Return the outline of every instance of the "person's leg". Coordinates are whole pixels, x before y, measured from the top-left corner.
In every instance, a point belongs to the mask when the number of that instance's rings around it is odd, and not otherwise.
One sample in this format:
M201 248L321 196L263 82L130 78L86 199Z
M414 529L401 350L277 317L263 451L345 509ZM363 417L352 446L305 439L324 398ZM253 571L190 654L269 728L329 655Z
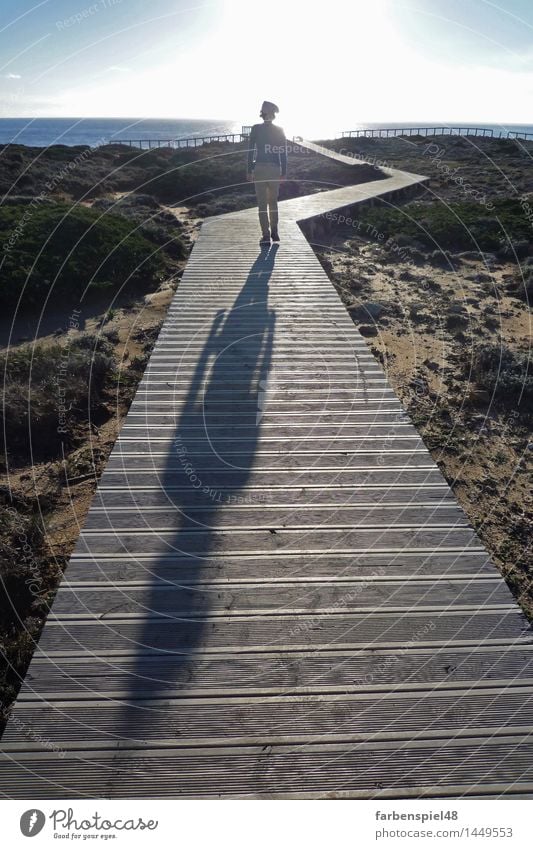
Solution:
M267 205L268 203L268 195L267 182L265 178L264 170L259 163L255 165L254 182L258 206L259 220L263 237L270 237L270 231Z
M273 234L277 235L278 225L278 202L280 179L279 166L273 164L269 166L270 178L267 183L268 191L268 205L270 228Z
M280 180L272 180L268 182L268 203L270 228L273 233L277 233L278 227L278 201Z

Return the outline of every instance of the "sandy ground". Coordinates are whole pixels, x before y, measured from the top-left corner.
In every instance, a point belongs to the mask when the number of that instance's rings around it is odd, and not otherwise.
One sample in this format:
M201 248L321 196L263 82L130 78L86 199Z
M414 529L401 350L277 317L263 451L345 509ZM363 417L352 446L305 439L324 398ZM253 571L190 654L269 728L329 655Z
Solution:
M496 262L490 269L478 259L459 259L453 270L388 260L380 247L365 240L340 237L329 246L316 251L352 317L387 372L389 380L423 436L425 442L466 513L528 615L533 615L531 542L533 538L532 437L509 410L504 413L496 411L487 392L469 377L469 362L473 348L481 341L507 345L515 351L530 351L533 338L531 313L526 304L514 297L502 296L500 284L516 274L516 266Z

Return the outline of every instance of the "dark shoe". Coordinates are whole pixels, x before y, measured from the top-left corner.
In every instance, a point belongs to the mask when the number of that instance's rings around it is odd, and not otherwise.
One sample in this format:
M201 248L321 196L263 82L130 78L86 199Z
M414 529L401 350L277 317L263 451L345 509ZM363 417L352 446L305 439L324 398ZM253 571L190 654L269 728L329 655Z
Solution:
M280 240L280 238L277 230L273 230L271 235L272 241L279 242Z
M259 242L260 245L270 245L271 241L270 233L262 236Z

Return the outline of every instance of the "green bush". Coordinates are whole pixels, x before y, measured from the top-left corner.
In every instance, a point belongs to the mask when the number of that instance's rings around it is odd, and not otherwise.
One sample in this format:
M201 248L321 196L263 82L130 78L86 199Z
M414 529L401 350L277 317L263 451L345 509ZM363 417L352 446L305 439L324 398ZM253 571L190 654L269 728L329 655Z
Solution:
M81 296L102 289L119 290L125 283L128 287L142 281L151 285L157 280L164 266L163 259L158 255L156 243L134 231L135 226L119 215L101 214L95 210L35 199L30 201L0 207L0 241L3 245L3 261L0 289L0 305L12 307L22 294L22 304L27 307L41 306L49 293L63 304L79 300Z
M430 249L436 248L454 251L472 250L495 251L499 250L506 238L530 241L531 233L530 226L524 215L519 199L494 199L492 211L480 203L453 203L446 205L440 202L427 203L417 202L410 203L399 209L395 209L382 205L362 210L361 218L389 238L393 238L401 244L415 241Z
M470 377L485 387L492 395L495 401L508 408L512 406L522 414L531 415L533 398L533 369L529 358L523 354L516 353L504 346L486 344L479 347L474 353L471 365Z
M107 381L116 372L112 345L106 338L86 335L74 340L70 345L26 345L0 355L0 367L4 384L4 401L0 417L5 439L4 454L13 457L23 454L38 459L49 459L57 456L63 443L70 444L72 429L77 422L89 420L101 406Z

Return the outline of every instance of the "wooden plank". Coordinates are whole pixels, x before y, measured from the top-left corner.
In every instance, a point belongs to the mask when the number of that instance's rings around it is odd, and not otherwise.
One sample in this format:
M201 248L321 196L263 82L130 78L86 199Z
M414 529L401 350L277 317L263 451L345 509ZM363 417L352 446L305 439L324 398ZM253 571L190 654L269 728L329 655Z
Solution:
M36 706L30 702L25 703L19 715L39 738L51 728L51 743L71 750L106 748L126 733L130 742L181 747L199 747L208 741L211 746L275 745L282 741L295 745L330 742L358 744L367 740L379 741L445 738L455 732L486 733L508 729L512 734L533 732L533 686L518 686L513 688L422 690L415 692L392 692L373 695L363 694L293 695L199 699L146 698L136 699L133 692L126 702L94 699L65 701ZM38 745L28 740L27 750L38 750ZM87 746L87 729L93 730Z
M463 526L451 526L444 528L428 526L422 528L418 524L411 526L382 527L378 525L362 529L312 528L303 532L299 529L274 528L265 530L251 528L209 531L205 530L153 531L142 527L137 530L125 529L118 535L111 531L95 531L87 534L82 531L75 550L79 553L135 554L139 553L164 554L173 550L183 553L193 553L199 556L210 554L246 554L251 555L281 551L304 553L335 551L339 552L392 551L464 549L470 546L477 547L478 541L473 531Z
M95 619L68 622L50 618L39 643L39 651L52 656L74 656L86 653L108 657L132 654L170 653L179 656L195 650L212 653L230 650L240 654L250 651L271 651L274 647L281 651L295 651L310 647L358 650L367 648L406 647L414 640L420 646L446 647L501 643L507 641L531 643L533 639L524 616L517 610L505 608L501 610L462 611L458 610L388 613L318 614L310 618L309 614L221 616L189 616L181 621L148 615L136 620L114 618L108 622Z
M193 464L195 472L218 479L220 483L224 480L242 486L246 483L248 475L272 472L287 474L294 476L309 471L329 471L338 473L342 470L359 470L419 468L429 470L432 464L426 449L417 449L393 451L385 448L378 450L332 452L328 454L297 452L284 453L280 452L251 452L231 455L231 462L218 455L197 454L193 451L188 451L182 462L178 456L150 454L124 456L119 451L111 453L106 468L110 471L128 470L128 474L143 471L158 471L164 474L169 482L171 478L190 478L187 461Z
M126 470L125 463L120 463L118 468L106 467L100 479L104 487L134 488L161 487L168 491L178 488L182 490L207 488L209 494L214 487L219 492L232 488L240 492L245 504L248 497L251 502L257 501L256 493L270 487L288 487L286 485L324 488L330 486L356 487L381 485L442 484L443 478L437 467L431 464L413 466L408 464L391 464L388 457L386 465L376 464L372 466L366 463L355 468L352 462L349 467L327 468L317 468L308 467L288 469L279 468L247 470L246 488L242 489L235 473L230 470L211 470L207 476L204 472L199 481L183 475L177 470L151 468Z
M171 696L175 698L249 695L355 693L417 692L430 686L432 690L464 687L471 691L491 685L512 688L522 683L533 684L533 644L510 644L446 648L437 649L414 646L408 650L375 649L353 652L330 650L323 652L312 650L287 653L265 652L261 653L208 655L196 652L186 657L177 665L172 655L122 657L118 660L102 657L78 657L63 659L60 664L45 656L36 657L32 664L32 669L23 686L19 699L36 703L67 698L90 699L106 694L113 698L126 699L134 687L138 698Z
M59 760L55 752L19 753L15 761L8 752L2 756L2 772L8 769L11 782L9 790L11 798L27 798L27 788L31 783L34 798L93 798L102 794L110 798L211 798L230 797L281 798L293 795L299 798L418 798L426 796L437 798L506 793L511 786L515 793L533 794L533 741L525 735L499 734L492 732L490 736L463 738L456 736L438 741L420 740L408 744L391 742L297 746L227 748L122 750L102 752L67 753Z
M460 576L470 578L480 575L493 576L497 571L480 545L479 548L459 549L441 552L430 549L423 551L399 551L383 554L373 551L362 553L354 552L342 553L335 551L299 554L284 551L272 553L247 555L189 555L176 551L165 554L137 554L133 557L127 555L73 552L68 572L69 580L94 582L101 580L126 581L201 581L214 586L233 581L242 582L333 579L337 581L361 578L366 580L375 579L381 575L405 579L428 576Z
M218 493L211 500L207 494L187 486L181 489L146 488L141 490L125 487L121 490L99 486L90 513L98 513L105 509L110 510L138 508L149 511L159 507L169 507L173 505L190 513L196 509L215 511L219 510L219 505L223 503L227 512L234 514L246 508L253 509L275 510L282 507L318 508L336 505L345 508L352 507L361 510L371 506L389 507L442 506L455 506L456 502L450 489L445 483L405 485L401 483L370 486L361 486L357 489L332 485L325 488L299 485L278 488L266 488L258 492L256 503L251 499L247 503L241 490L228 488Z
M92 509L84 525L84 533L112 529L142 529L162 531L169 531L187 528L191 530L207 530L247 528L266 529L282 527L294 530L298 528L319 529L329 527L349 529L380 525L384 527L422 525L430 525L434 527L467 526L466 517L457 505L418 505L412 506L396 504L390 507L380 507L369 505L358 508L339 505L331 509L317 509L295 505L286 509L272 507L264 508L259 504L249 508L235 506L233 510L201 509L194 510L177 505L172 509L149 509L145 506L129 507L124 505L113 508Z
M254 614L260 612L270 615L278 613L298 614L308 612L322 615L326 613L374 611L380 610L395 611L446 609L453 604L454 609L466 608L481 609L485 607L512 606L513 598L508 588L498 577L488 580L440 580L436 582L398 581L369 581L329 583L289 583L242 585L234 583L223 586L181 586L176 583L148 581L143 587L101 582L92 586L82 586L66 581L56 596L52 615L63 620L93 615L99 619L121 618L163 615L174 617L203 614Z

